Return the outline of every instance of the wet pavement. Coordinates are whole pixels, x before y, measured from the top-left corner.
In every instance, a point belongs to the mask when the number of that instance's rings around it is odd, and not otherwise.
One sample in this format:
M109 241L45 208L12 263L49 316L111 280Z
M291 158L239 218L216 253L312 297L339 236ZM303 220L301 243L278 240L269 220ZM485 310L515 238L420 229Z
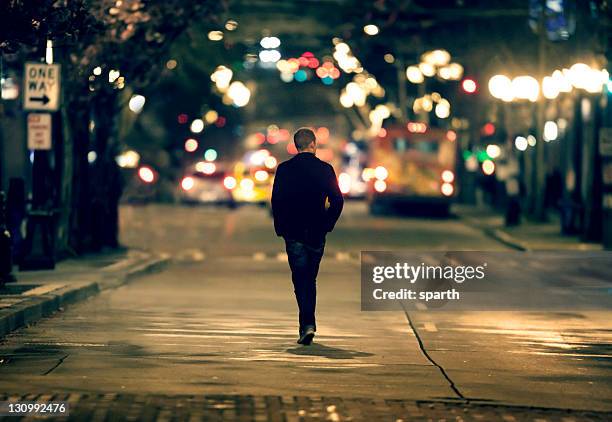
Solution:
M519 420L535 407L612 412L611 320L609 308L578 309L569 300L565 308L552 311L370 312L360 312L359 253L361 249L439 251L450 250L506 250L504 246L456 219L443 220L394 217L370 217L361 203L350 203L336 231L330 236L319 279L318 334L311 348L296 346L295 304L282 242L274 236L267 210L248 206L234 211L213 208L160 206L128 207L122 209L123 243L171 254L174 262L164 271L135 280L130 284L101 294L7 337L0 345L0 391L17 394L72 394L80 398L84 416L105 400L104 394L119 393L109 401L139 413L148 399L161 409L194 408L220 420L244 411L246 421L271 409L286 419L371 420L353 412L378 412L389 420L407 418L413 410L425 421L453 411L452 420ZM542 410L552 420L603 420L602 416ZM356 399L365 397L372 402L365 405ZM328 412L328 406L336 406L337 412Z

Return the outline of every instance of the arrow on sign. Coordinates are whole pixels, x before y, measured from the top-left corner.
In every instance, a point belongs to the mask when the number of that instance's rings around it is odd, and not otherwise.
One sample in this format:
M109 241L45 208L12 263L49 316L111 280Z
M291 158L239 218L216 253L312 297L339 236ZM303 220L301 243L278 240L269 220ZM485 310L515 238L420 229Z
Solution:
M46 105L50 100L50 98L45 94L44 94L40 97L31 97L30 96L29 101L38 102L42 102L43 105Z

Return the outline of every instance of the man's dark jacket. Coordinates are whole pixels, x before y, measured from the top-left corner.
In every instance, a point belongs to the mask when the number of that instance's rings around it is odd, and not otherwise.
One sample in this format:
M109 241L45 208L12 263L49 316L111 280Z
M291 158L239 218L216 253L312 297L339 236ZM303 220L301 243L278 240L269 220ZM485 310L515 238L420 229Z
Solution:
M301 152L289 160L282 163L278 166L274 182L272 197L272 208L276 235L304 242L322 240L327 232L332 230L341 213L343 206L343 198L339 188L335 173L331 165L318 159L312 152ZM329 199L329 208L326 209L326 199Z

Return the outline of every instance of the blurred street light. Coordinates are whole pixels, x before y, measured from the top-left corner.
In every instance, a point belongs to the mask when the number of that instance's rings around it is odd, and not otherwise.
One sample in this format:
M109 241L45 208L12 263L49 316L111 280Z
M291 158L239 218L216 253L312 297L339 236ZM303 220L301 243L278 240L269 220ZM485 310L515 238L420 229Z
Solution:
M348 44L342 42L338 42L335 46L333 56L342 70L346 73L361 73L363 70L359 61L356 57L354 57Z
M114 83L120 76L120 74L119 70L115 70L113 69L109 71L108 76L108 82L110 83Z
M206 112L204 116L204 119L207 123L212 124L216 122L218 118L218 114L217 111L213 110L210 110Z
M467 78L463 80L461 84L462 88L466 93L471 94L475 93L477 89L477 86L476 81L470 78Z
M198 118L199 119L194 119L191 124L190 127L191 132L196 133L200 133L202 132L204 128L204 124L203 120Z
M524 151L526 150L528 146L528 142L526 138L522 136L517 136L515 139L515 147L520 151Z
M537 100L539 93L540 89L538 81L534 78L530 76L517 76L512 81L512 89L514 94L516 98L530 100L528 101L534 102Z
M354 104L354 103L351 97L348 93L344 92L340 95L340 102L343 107L348 108L352 107Z
M449 69L450 73L450 75L449 79L454 80L460 80L463 75L464 70L463 66L458 63L451 63L446 67L444 68Z
M568 79L572 86L576 88L580 88L585 89L588 85L589 81L588 81L591 76L591 68L587 65L583 63L577 63L572 65L567 73Z
M528 145L532 147L536 145L537 143L537 141L535 137L536 136L530 135L527 136L527 141Z
M272 156L269 156L265 158L264 163L265 167L271 169L275 168L277 164L277 162L276 158Z
M190 152L195 152L198 148L199 144L197 140L192 138L190 138L186 140L184 146L185 151Z
M146 100L144 96L135 94L131 97L128 104L129 109L133 112L137 114L139 114L142 110L145 104Z
M379 33L379 29L376 25L372 24L367 24L369 25L365 25L363 29L364 33L371 36L377 35Z
M53 42L52 40L48 40L46 41L46 45L45 62L48 64L53 64Z
M424 80L424 76L418 66L417 66L411 65L413 66L408 66L406 70L406 76L408 80L412 83L417 84L422 83Z
M514 97L512 90L512 81L507 76L503 75L495 75L489 80L488 87L490 92L492 96L498 99L505 101L511 101Z
M430 64L425 62L421 62L420 64L419 62L418 68L424 76L431 77L435 75L436 74L436 70L434 66Z
M435 113L438 118L443 119L448 118L450 114L450 103L445 99L441 99L435 107Z
M139 168L138 174L141 180L146 183L153 183L155 180L156 176L154 170L147 166L143 166Z
M216 150L211 148L210 148L206 150L204 154L204 159L209 162L215 161L217 159L218 155Z
M497 145L493 144L489 144L486 148L486 152L488 156L492 159L496 159L500 157L501 153L501 148Z
M488 159L483 161L481 167L484 174L488 176L492 175L495 171L495 163L491 160Z
M208 39L211 41L220 41L223 39L224 35L222 31L216 30L214 31L212 31L208 32Z
M140 156L137 152L132 150L128 150L117 156L115 160L118 166L122 168L135 168L139 165Z
M542 93L546 99L555 99L559 95L560 91L560 83L551 76L545 76L542 81Z
M274 63L278 62L281 58L281 53L277 50L264 50L260 51L259 56L260 60L264 63Z
M238 22L232 19L229 19L225 24L225 29L229 31L233 31L237 29L238 25Z
M543 139L547 142L553 141L557 139L558 135L558 128L557 124L553 121L547 121L544 125Z
M421 60L426 63L431 64L429 65L439 67L446 65L450 62L451 56L448 51L441 49L437 49L435 50L426 52L421 56Z
M281 42L279 38L273 36L271 37L264 37L260 40L260 44L262 48L267 49L274 49L278 48L281 44Z
M228 89L232 78L233 74L232 70L226 67L227 66L219 65L211 75L211 80L215 83L217 88L222 92Z
M227 92L228 97L229 97L234 105L238 107L242 107L247 105L250 99L251 92L242 82L238 81L233 81L230 85Z

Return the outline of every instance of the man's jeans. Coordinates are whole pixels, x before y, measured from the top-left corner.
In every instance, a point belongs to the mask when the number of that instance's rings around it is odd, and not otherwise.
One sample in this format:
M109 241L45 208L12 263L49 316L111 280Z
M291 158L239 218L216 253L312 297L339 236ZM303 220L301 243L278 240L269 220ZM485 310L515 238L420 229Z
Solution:
M314 242L305 243L300 241L285 238L285 242L289 265L291 269L295 295L296 297L299 309L299 316L300 334L308 325L312 326L316 329L315 317L316 297L316 279L318 272L320 262L324 253L325 239Z

